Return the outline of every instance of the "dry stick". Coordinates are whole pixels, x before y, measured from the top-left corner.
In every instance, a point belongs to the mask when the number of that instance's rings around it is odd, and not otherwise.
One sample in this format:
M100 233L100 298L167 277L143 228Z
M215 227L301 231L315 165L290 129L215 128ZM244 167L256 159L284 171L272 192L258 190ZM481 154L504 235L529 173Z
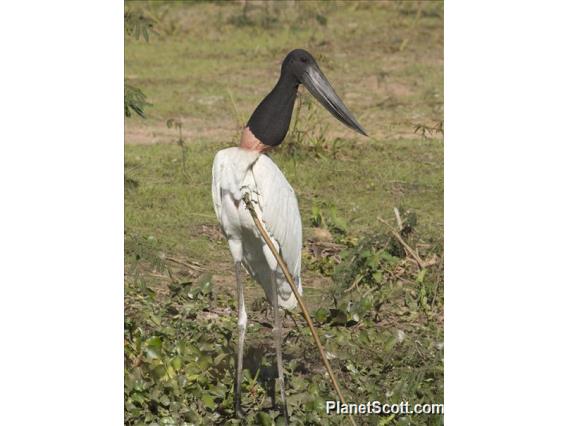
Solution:
M424 269L425 265L423 261L415 251L404 241L400 235L390 224L380 217L377 219L386 226L387 226L390 231L393 235L401 244L404 248L411 256L417 263L420 269Z
M394 212L397 222L399 229L399 231L402 231L403 227L400 215L398 208L394 207Z
M358 286L358 283L362 280L363 276L361 275L355 279L350 287L343 292L346 293L347 293L354 289L354 288Z
M244 194L244 201L248 210L252 217L254 222L262 237L270 249L276 259L278 264L283 272L296 298L310 330L320 354L333 386L342 404L347 405L341 392L337 381L334 375L328 360L324 353L324 349L305 305L297 289L293 279L285 263L277 251L269 236L260 221L257 215L248 193ZM349 413L348 415L350 422L353 426L357 426Z
M198 265L192 265L176 259L172 257L166 257L166 260L170 261L179 265L184 266L189 269L200 271L204 271L205 269L202 267Z

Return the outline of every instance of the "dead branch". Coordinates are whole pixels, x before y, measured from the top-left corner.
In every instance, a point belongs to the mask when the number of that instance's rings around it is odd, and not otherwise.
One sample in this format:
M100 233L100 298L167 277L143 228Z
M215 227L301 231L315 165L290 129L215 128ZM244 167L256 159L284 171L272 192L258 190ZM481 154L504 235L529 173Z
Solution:
M420 269L424 269L425 265L424 263L417 253L409 246L395 229L387 222L379 216L378 220L386 226L392 234L401 244L407 253L407 255L411 256L417 263Z
M347 293L354 289L354 288L358 286L359 283L363 277L362 274L355 279L350 287L343 292L346 293Z
M168 261L172 262L185 267L192 270L201 272L205 271L205 268L204 268L196 262L192 262L192 264L187 263L172 257L166 257L165 259Z

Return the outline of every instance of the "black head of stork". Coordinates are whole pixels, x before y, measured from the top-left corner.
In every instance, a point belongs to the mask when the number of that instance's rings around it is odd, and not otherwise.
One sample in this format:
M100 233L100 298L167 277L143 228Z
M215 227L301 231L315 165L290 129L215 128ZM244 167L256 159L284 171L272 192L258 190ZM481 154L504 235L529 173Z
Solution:
M363 135L368 135L339 97L319 67L313 56L304 49L295 49L286 56L282 64L280 77L275 87L263 100L258 106L248 121L247 126L252 133L263 145L272 146L277 146L284 140L290 124L294 103L299 85L303 84L314 97L335 117L345 125Z

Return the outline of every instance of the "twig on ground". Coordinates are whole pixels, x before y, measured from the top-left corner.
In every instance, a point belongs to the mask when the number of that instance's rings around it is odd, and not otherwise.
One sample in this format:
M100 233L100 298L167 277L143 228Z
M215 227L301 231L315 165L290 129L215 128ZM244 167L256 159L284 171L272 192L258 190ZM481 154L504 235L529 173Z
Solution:
M158 278L166 279L169 278L168 276L161 274L149 272L147 275Z
M197 271L201 271L199 272L205 271L205 268L204 268L196 262L192 262L192 265L172 257L166 257L165 259L169 261L185 267L192 270Z
M354 288L358 286L358 284L361 280L363 278L362 274L355 279L350 287L343 292L346 293L347 293L354 289Z
M400 235L390 224L380 217L377 219L386 226L392 234L401 244L404 248L408 255L410 255L417 263L420 269L424 269L425 265L421 258L419 256L404 240Z

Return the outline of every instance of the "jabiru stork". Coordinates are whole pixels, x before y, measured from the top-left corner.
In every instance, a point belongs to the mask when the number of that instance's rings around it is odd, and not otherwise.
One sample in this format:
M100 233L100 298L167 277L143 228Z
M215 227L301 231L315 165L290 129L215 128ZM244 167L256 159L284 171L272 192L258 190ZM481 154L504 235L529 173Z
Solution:
M273 307L274 321L273 331L281 396L286 424L288 420L283 371L281 341L282 336L281 323L278 308L291 309L296 308L297 302L274 256L262 238L245 206L244 197L246 193L257 207L258 215L277 250L285 261L300 294L302 294L301 275L302 224L297 200L294 191L282 173L266 152L282 143L288 131L299 84L303 84L314 97L335 117L346 126L367 137L366 132L338 96L310 53L302 49L296 49L287 54L282 64L280 76L275 86L256 108L242 132L240 146L221 150L215 155L212 171L212 195L215 212L227 240L234 263L237 292L238 316L238 335L237 368L235 382L235 411L238 417L243 417L240 401L244 344L247 321L244 298L244 290L241 274L241 264L260 285Z

